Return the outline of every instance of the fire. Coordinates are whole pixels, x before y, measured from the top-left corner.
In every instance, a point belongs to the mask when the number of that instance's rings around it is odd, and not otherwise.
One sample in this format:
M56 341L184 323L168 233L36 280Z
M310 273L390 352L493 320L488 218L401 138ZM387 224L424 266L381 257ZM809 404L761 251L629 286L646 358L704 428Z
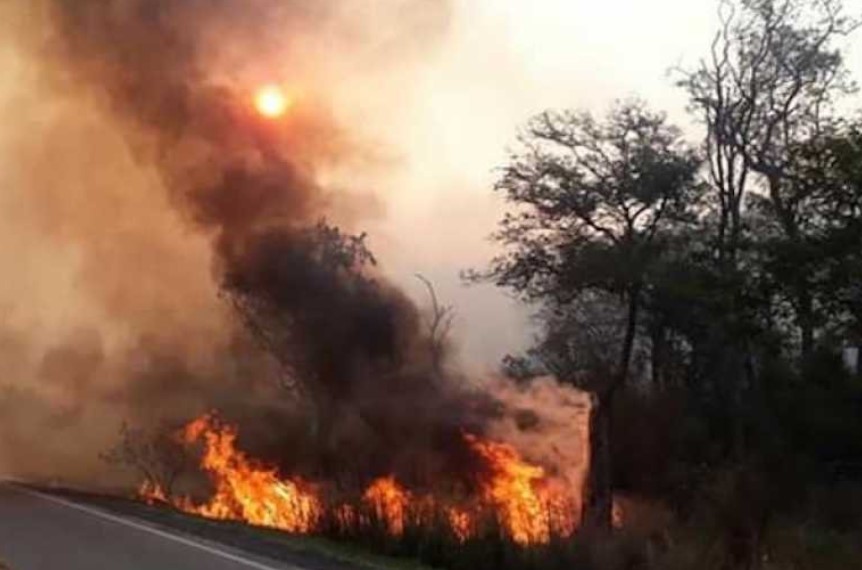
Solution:
M363 496L364 500L372 506L376 519L385 523L390 534L394 536L401 536L404 530L405 512L411 500L410 494L398 484L394 477L388 476L376 480L368 487Z
M181 510L211 518L243 521L251 524L275 528L294 533L313 533L321 530L327 519L347 529L379 522L392 537L403 536L407 524L430 524L435 520L444 520L456 541L465 542L479 534L485 519L490 514L500 529L518 545L547 544L554 534L568 536L576 530L576 510L572 508L575 503L565 489L554 488L545 470L524 460L512 446L464 433L465 441L485 466L478 475L476 497L454 501L426 494L417 495L409 491L392 475L377 478L366 488L359 501L325 506L320 486L312 485L298 478L283 477L277 471L250 458L236 447L237 430L208 414L189 423L178 435L185 445L202 445L200 467L211 479L215 490L209 500L199 505L187 497L171 497L156 483L148 481L139 488L139 496L149 503L168 503Z
M143 498L146 503L152 505L162 503L167 503L169 502L166 491L157 483L147 480L142 483L138 490L139 496Z
M552 531L559 530L566 534L572 525L568 524L559 529L554 529L554 513L559 505L566 503L565 498L551 492L546 483L546 471L541 467L525 462L514 448L507 444L484 441L471 434L465 434L466 440L479 455L484 458L491 473L490 478L482 483L483 491L487 500L496 507L503 527L515 542L522 544L545 543L550 541Z
M182 434L184 442L188 444L202 442L205 447L200 467L209 474L215 486L215 493L207 503L195 506L187 497L174 502L183 510L211 518L246 521L251 524L281 529L289 532L306 533L314 529L322 511L320 503L313 489L300 480L280 478L275 470L257 464L236 448L237 431L234 427L219 424L210 416L203 416L188 424Z
M474 520L477 516L469 510L458 506L452 506L447 511L447 519L453 534L459 542L466 542L474 533Z
M267 85L258 90L254 98L255 106L260 114L268 118L277 118L283 115L287 111L290 106L290 100L281 88L275 85Z

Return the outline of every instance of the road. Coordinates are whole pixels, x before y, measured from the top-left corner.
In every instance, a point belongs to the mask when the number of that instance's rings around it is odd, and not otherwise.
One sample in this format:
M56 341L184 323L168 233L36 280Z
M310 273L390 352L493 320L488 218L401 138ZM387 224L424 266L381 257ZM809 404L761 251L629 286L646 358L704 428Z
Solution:
M0 484L0 559L13 570L301 570L296 567L261 559L227 548L172 533L133 519L124 518L78 503L7 484Z

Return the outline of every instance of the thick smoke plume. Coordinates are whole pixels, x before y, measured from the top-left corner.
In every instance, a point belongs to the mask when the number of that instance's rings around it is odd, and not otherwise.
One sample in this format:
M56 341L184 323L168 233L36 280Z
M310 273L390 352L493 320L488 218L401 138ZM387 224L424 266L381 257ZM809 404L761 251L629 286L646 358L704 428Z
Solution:
M417 449L411 438L428 437L410 428L426 429L433 424L421 421L421 407L431 408L435 427L445 426L439 415L453 417L452 427L465 424L460 398L444 401L444 389L422 364L423 339L414 307L366 269L370 258L361 239L348 236L318 220L329 212L327 190L320 182L328 165L350 155L352 146L317 101L300 102L286 121L271 121L254 113L247 88L212 77L210 53L224 43L248 46L279 22L283 33L315 27L330 16L304 3L122 0L113 2L54 2L49 9L56 34L47 47L73 80L89 85L120 124L125 141L134 147L138 162L152 165L171 202L189 225L211 238L214 276L220 293L280 364L286 385L308 398L311 430L325 468L330 450L338 458L348 449L341 434L356 433L355 426L340 430L346 421L366 426L367 438L379 437L380 448ZM297 440L273 442L275 458L293 457L286 448ZM407 412L407 425L390 426L397 410ZM398 433L401 441L381 441ZM375 444L366 453L373 461Z
M61 259L55 278L69 279L88 293L74 297L71 323L33 322L15 309L0 338L0 358L11 363L29 353L30 364L18 364L20 377L33 378L39 390L13 388L4 395L4 442L21 442L14 432L55 434L65 429L92 435L77 448L96 449L115 433L118 419L151 423L164 418L181 420L214 408L239 425L243 448L257 456L310 476L367 478L391 472L416 485L471 469L460 430L545 441L536 451L544 461L585 461L584 457L550 457L563 452L552 443L557 429L583 412L582 400L555 400L551 383L501 400L484 396L436 358L420 311L380 275L355 223L364 199L344 190L344 173L374 155L336 116L325 94L347 64L380 64L391 57L418 58L444 36L449 8L444 1L386 0L370 11L362 0L44 0L21 36L23 59L36 70L33 81L51 104L26 103L45 119L8 144L26 166L8 183L24 189L10 201L21 208L33 239L13 250L44 259L39 268ZM259 116L250 104L255 88L273 80L293 88L294 107L276 122ZM56 457L78 455L61 436L57 452L37 453L14 444L5 446L6 461L21 471L57 472ZM530 416L530 401L568 410L549 422L510 420ZM64 314L59 300L40 315ZM47 253L58 242L67 249L62 257ZM28 294L4 290L4 300Z

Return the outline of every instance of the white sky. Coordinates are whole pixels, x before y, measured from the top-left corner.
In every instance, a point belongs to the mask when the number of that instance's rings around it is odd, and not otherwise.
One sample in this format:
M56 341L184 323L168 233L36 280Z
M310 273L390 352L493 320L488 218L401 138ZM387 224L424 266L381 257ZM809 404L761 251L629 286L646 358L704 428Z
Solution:
M451 40L431 64L420 73L412 89L404 85L404 107L393 109L386 129L406 159L387 194L387 212L379 227L372 229L372 246L379 250L387 270L421 301L423 290L412 274L419 271L434 279L441 297L455 305L459 317L456 324L464 358L470 364L495 367L504 353L523 347L530 335L524 309L491 287L465 288L457 277L460 269L482 266L496 250L486 239L502 209L491 190L495 167L502 165L517 128L531 115L547 108L584 108L602 113L614 99L639 95L683 127L690 124L685 111L685 98L667 74L670 67L695 61L708 50L717 24L717 0L457 0L457 13ZM853 45L847 59L856 76L862 69L862 50ZM862 15L862 0L849 0L844 6Z

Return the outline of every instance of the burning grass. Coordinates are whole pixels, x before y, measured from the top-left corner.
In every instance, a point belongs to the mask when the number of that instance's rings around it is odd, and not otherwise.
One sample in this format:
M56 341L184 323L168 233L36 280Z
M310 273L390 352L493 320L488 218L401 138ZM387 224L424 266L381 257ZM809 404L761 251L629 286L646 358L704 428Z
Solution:
M460 545L497 536L521 547L550 544L555 537L569 537L576 531L578 514L576 497L546 473L543 467L526 462L512 446L466 433L462 436L480 466L474 489L457 497L438 492L409 490L393 474L374 479L360 494L335 493L330 485L305 481L299 477L283 476L274 468L253 459L237 447L237 429L210 415L205 415L187 424L178 435L184 445L201 447L200 469L210 478L214 492L203 502L185 496L170 495L154 481L145 481L139 489L139 496L151 503L167 503L182 511L214 519L236 521L298 534L320 534L350 539L372 540L383 545L399 542L423 541L432 535L447 543Z

